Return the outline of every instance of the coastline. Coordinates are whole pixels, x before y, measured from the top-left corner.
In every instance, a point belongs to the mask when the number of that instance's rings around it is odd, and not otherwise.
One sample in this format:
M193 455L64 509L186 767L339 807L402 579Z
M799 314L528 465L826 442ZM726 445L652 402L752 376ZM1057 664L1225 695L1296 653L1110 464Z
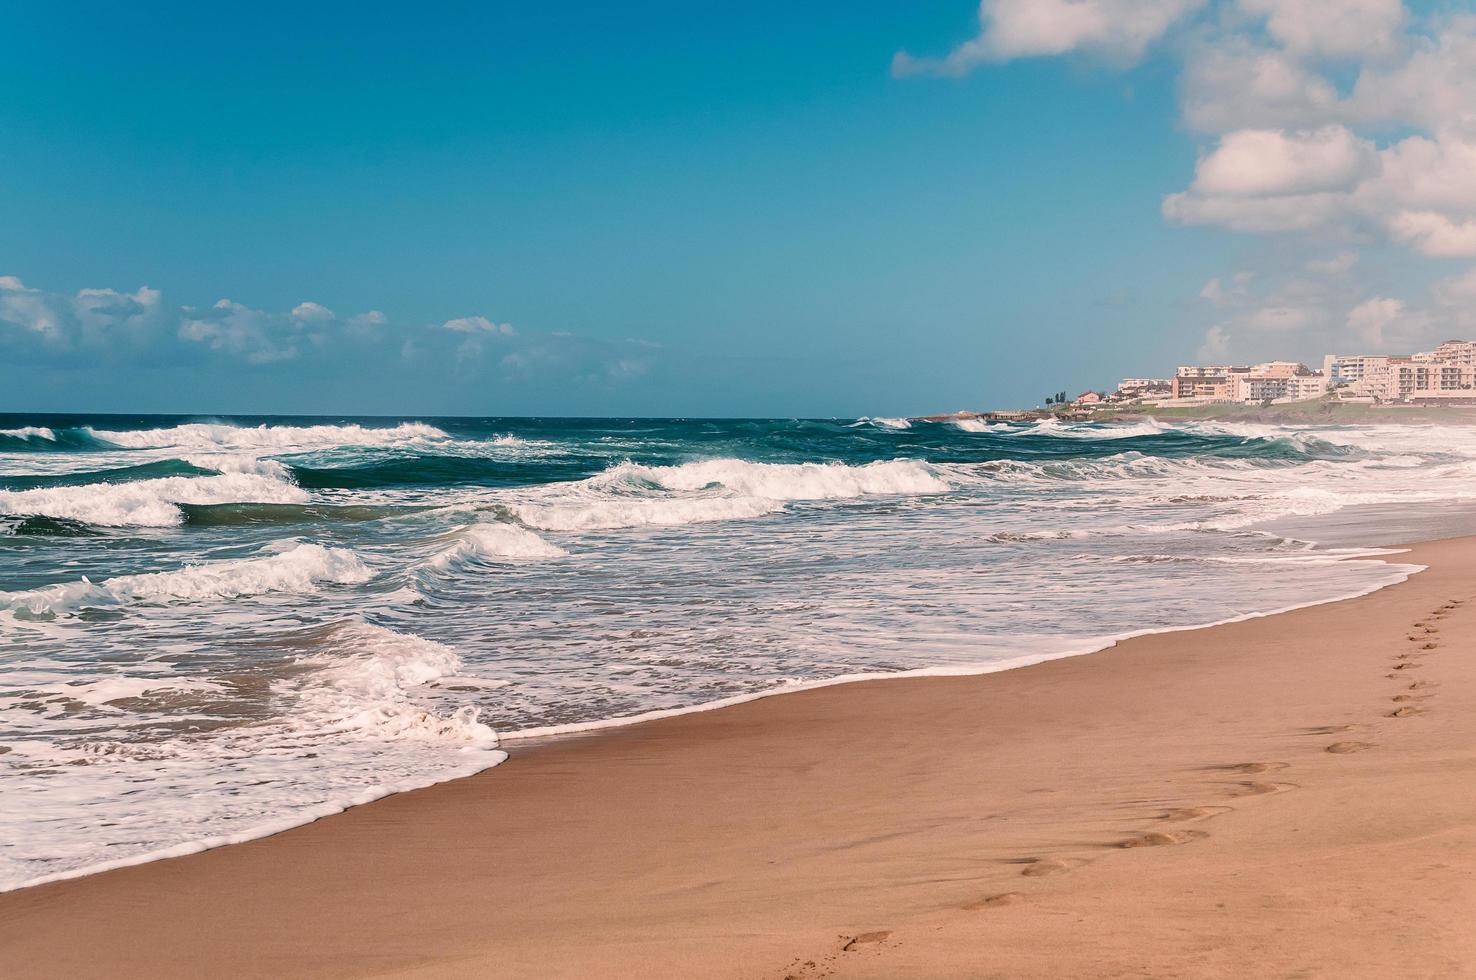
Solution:
M1141 637L1196 631L1358 598L1406 581L1427 566L1392 562L1405 548L1369 547L1358 552L1328 557L1331 562L1372 562L1390 566L1399 578L1346 593L1198 624L1146 628L1093 639L1080 646L992 662L843 675L781 686L677 708L659 709L636 714L499 734L498 749L476 753L485 759L438 774L432 778L368 788L352 799L326 803L258 826L229 837L207 837L97 865L92 865L37 878L0 890L0 896L8 892L93 876L101 873L186 856L274 836L383 799L486 773L509 759L509 747L523 751L552 740L589 735L709 711L720 710L769 698L847 684L916 678L973 677L1019 669L1056 660L1102 653L1125 641Z
M1256 854L1308 840L1285 836L1347 817L1356 778L1450 800L1469 799L1476 776L1455 706L1476 702L1472 665L1410 638L1410 626L1459 598L1440 618L1443 634L1476 629L1476 548L1468 538L1419 545L1407 558L1430 570L1370 594L1206 627L1136 636L1096 653L985 674L850 681L555 741L481 774L383 799L269 838L0 895L0 944L17 976L116 975L332 976L591 975L954 975L988 965L1006 975L1130 976L1102 963L1078 970L1052 920L1086 916L1073 928L1090 933L1122 918L1070 904L1116 884L1117 900L1187 899L1199 892L1160 894L1139 863L1183 887L1224 865L1257 868ZM1344 946L1366 948L1341 975L1387 975L1390 962L1373 944L1382 929L1411 925L1353 915ZM1181 911L1175 935L1158 935L1159 967L1195 974ZM1441 811L1468 846L1474 825L1447 805L1414 815L1387 814L1383 829L1410 846L1398 833ZM1442 788L1389 770L1402 753L1421 764L1461 778ZM1406 694L1395 656L1424 646L1417 676L1443 675ZM1327 968L1305 934L1299 951L1258 934L1259 949ZM1471 911L1472 883L1451 866L1452 883L1467 904L1445 903L1452 922ZM1239 892L1285 882L1239 873ZM80 949L63 938L78 928L95 941ZM1346 851L1348 827L1323 837ZM1286 688L1278 673L1301 675L1305 683Z

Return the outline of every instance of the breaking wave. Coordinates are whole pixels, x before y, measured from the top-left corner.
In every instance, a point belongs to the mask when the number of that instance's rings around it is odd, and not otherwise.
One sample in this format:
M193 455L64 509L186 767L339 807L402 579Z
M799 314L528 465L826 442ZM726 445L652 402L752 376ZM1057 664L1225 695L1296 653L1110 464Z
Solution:
M349 584L365 582L374 575L356 555L345 549L328 548L315 544L299 544L272 555L189 566L175 571L118 576L95 584L85 577L80 581L14 593L0 593L0 608L24 611L34 615L63 613L82 608L120 605L137 602L196 601L247 596L273 592L306 593L322 582Z
M451 440L446 432L429 424L408 422L387 428L371 428L356 424L342 425L286 426L261 425L249 427L207 423L191 423L166 428L116 431L87 428L82 429L96 440L112 446L131 449L162 448L253 450L257 449L280 450L315 447L360 446L386 446Z
M452 648L434 641L363 623L353 623L336 630L321 651L299 659L298 664L306 672L277 684L279 692L294 698L298 706L291 719L291 726L314 733L354 733L379 739L433 741L484 749L497 747L497 733L479 720L480 711L471 705L440 713L415 701L414 691L456 674L463 662Z
M0 438L24 441L37 441L56 442L57 437L55 431L48 427L26 426L14 429L0 429Z
M505 523L479 523L468 526L455 534L456 542L430 560L430 565L437 567L445 567L468 558L507 560L552 559L567 556L566 550L550 543L528 529Z
M721 488L749 496L779 501L845 499L868 495L941 493L952 489L928 464L910 460L887 460L856 466L837 463L767 463L733 459L715 459L670 466L643 466L625 462L593 479L597 483L647 485L667 490L694 491Z
M217 476L191 477L169 477L116 484L93 484L0 492L0 515L49 517L99 526L124 527L170 527L184 522L181 504L262 503L306 503L311 499L305 490L277 478L256 473L223 473Z
M673 526L718 521L753 519L782 510L781 501L740 497L708 497L704 498L675 499L625 498L551 504L518 504L510 507L524 523L543 530L556 531L606 530L649 526Z

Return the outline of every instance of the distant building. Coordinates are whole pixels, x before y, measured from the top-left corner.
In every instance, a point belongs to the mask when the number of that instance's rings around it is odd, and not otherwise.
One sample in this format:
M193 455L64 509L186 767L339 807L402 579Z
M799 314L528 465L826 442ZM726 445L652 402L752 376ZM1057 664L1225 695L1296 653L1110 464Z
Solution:
M1325 378L1302 363L1289 361L1271 361L1253 365L1179 366L1173 380L1171 394L1174 401L1202 404L1221 402L1248 403L1299 401L1320 397L1326 389Z
M1089 406L1101 404L1104 400L1104 396L1097 392L1088 390L1082 393L1075 399L1073 400L1072 404L1078 406Z
M1441 344L1431 351L1405 355L1328 355L1324 359L1324 373L1329 379L1329 385L1341 398L1364 399L1388 403L1435 404L1476 403L1476 341L1452 340Z
M1212 401L1217 400L1224 401L1230 398L1229 380L1232 375L1249 372L1249 366L1178 366L1172 382L1171 396L1174 400L1191 399Z
M1167 398L1172 396L1173 381L1167 378L1127 378L1120 382L1114 395L1116 400L1135 400L1149 398Z

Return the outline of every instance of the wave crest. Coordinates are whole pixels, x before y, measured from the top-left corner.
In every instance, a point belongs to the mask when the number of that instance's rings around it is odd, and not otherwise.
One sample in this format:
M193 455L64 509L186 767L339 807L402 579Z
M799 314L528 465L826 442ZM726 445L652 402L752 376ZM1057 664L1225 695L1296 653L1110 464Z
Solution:
M117 527L138 526L167 527L181 524L185 518L178 504L263 503L307 503L311 497L292 483L258 473L236 472L210 477L170 477L117 484L92 484L17 491L0 491L0 515L36 516L75 521L86 524Z
M566 551L522 527L505 523L477 523L464 528L455 535L455 543L431 559L430 564L436 567L445 567L469 558L504 560L552 559L567 556Z
M869 495L942 493L953 488L927 464L912 460L886 460L855 466L838 463L766 463L732 459L715 459L670 466L644 466L624 462L593 479L606 484L646 484L665 490L694 491L723 488L742 495L777 501L843 499Z
M298 663L308 671L290 680L278 682L280 692L297 698L300 710L293 719L294 727L319 733L353 733L378 739L435 741L482 749L495 748L499 739L495 731L480 721L478 708L467 706L442 714L414 702L413 691L457 674L462 660L448 645L364 623L352 623L337 630L324 651L300 659Z
M238 597L273 592L305 593L314 590L319 582L349 584L365 582L374 575L353 552L314 544L300 544L271 555L190 566L173 571L121 576L94 583L84 577L81 581L12 593L0 593L0 608L24 611L34 615L62 613L85 607L114 606L133 602L192 601Z
M422 423L407 423L388 428L373 428L357 425L272 426L264 424L253 427L206 423L191 423L167 428L116 431L87 428L82 430L95 439L117 447L131 449L176 448L208 450L230 449L237 450L269 449L274 450L336 446L385 446L451 440L450 435L438 428Z

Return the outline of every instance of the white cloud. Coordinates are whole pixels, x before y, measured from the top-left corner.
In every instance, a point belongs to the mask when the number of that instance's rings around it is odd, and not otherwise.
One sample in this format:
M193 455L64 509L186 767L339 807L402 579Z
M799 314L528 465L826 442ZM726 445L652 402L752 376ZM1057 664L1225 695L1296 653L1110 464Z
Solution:
M1446 306L1468 307L1476 313L1476 267L1462 274L1442 280L1435 285L1433 294L1437 303Z
M1230 336L1225 328L1217 325L1207 329L1202 343L1197 353L1201 363L1222 363L1227 359L1230 348Z
M1398 48L1405 11L1400 0L1239 0L1240 7L1252 15L1264 17L1267 33L1281 45L1295 54L1350 59L1387 56Z
M85 288L72 295L51 293L27 287L15 276L0 277L0 330L8 325L33 335L53 350L66 351L92 347L115 340L132 341L152 329L160 319L159 292L145 286L130 294L110 289Z
M293 359L299 355L296 332L290 317L277 316L222 298L206 311L186 310L178 328L178 337L182 340L203 345L213 350L241 357L251 364L265 364Z
M1256 233L1296 232L1324 228L1382 234L1421 253L1439 257L1476 255L1476 142L1454 131L1408 137L1381 150L1340 125L1309 132L1245 131L1227 134L1215 150L1201 159L1189 191L1165 196L1162 213L1171 220L1187 224L1217 224L1236 231Z
M1181 83L1181 109L1186 122L1197 131L1215 133L1258 127L1313 127L1337 115L1340 100L1336 88L1285 51L1261 47L1244 38L1232 37L1194 46L1186 62Z
M132 292L88 288L69 295L30 288L14 276L0 276L0 363L67 366L128 361L159 367L178 362L192 367L249 365L295 377L315 377L331 371L393 369L420 373L425 379L475 385L494 377L514 383L553 383L607 387L628 383L644 375L659 356L659 345L636 339L606 341L567 331L521 333L511 326L477 314L440 323L396 324L377 309L344 317L313 301L301 303L286 312L258 309L226 298L204 308L167 305L158 291L144 286Z
M942 58L916 58L902 51L893 56L893 71L895 75L926 74L961 76L984 64L1024 57L1060 55L1079 50L1094 52L1113 60L1129 63L1139 60L1148 46L1188 13L1204 4L1205 0L982 0L979 7L980 34Z
M1307 264L1307 271L1319 275L1330 277L1341 276L1351 271L1357 264L1359 257L1356 252L1344 251L1330 257L1310 260Z
M1173 221L1185 224L1220 225L1235 231L1250 233L1272 233L1308 230L1327 226L1347 213L1347 195L1331 193L1264 197L1204 196L1187 191L1166 196L1162 208L1164 216Z
M514 336L517 332L510 324L493 322L482 315L459 318L446 321L442 326L445 330L471 334L489 334L507 336Z
M1434 257L1457 257L1476 256L1476 221L1467 220L1458 222L1440 213L1428 211L1400 211L1389 219L1390 230L1396 239L1424 254Z
M297 305L291 312L291 316L299 320L310 322L318 322L334 320L336 316L333 311L315 302L306 301Z
M1476 16L1464 15L1439 21L1433 34L1410 36L1408 57L1392 63L1363 66L1348 102L1350 117L1369 122L1396 122L1432 131L1460 126L1469 132L1476 123Z
M1372 142L1358 138L1343 126L1333 125L1308 131L1244 130L1225 134L1216 150L1199 160L1190 192L1203 196L1266 196L1303 195L1330 191L1349 190L1378 169L1378 157Z
M1347 326L1351 335L1359 340L1370 349L1381 350L1387 347L1391 339L1388 335L1393 327L1406 317L1405 305L1401 300L1385 297L1373 297L1355 306L1347 315Z

